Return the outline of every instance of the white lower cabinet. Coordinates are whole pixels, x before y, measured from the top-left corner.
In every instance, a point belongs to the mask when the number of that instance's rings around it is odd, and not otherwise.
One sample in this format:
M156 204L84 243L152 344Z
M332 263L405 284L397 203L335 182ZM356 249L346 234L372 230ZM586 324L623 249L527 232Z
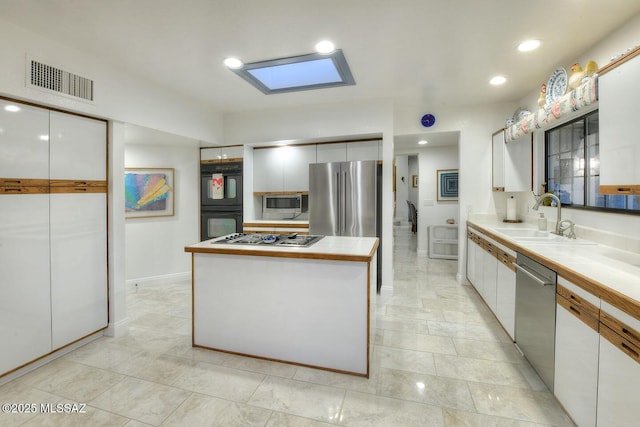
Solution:
M498 261L493 252L485 250L482 251L483 257L482 255L483 287L482 296L487 304L494 313L496 312L496 301L497 279L497 275Z
M640 320L603 302L601 314L600 335L600 354L598 378L597 426L614 426L618 427L637 426L639 422L638 407L640 400L637 389L640 382Z
M579 427L596 426L596 413L598 386L599 335L597 331L597 319L592 318L584 309L558 295L558 303L556 307L555 367L554 388L554 393L566 411ZM603 424L612 426L617 424ZM590 324L585 323L586 319Z
M471 237L467 237L467 267L466 272L468 281L475 286L477 271L475 260L475 256L478 246Z
M94 194L51 194L51 285L52 347L56 349L101 329L107 326L107 282L106 201L106 193Z
M0 374L10 371L51 351L51 315L49 287L49 195L0 195L0 340L2 347L0 354Z
M513 263L505 257L499 261L497 267L496 303L496 316L513 341L515 335L515 292L516 273L509 265Z
M628 427L637 426L639 421L638 414L638 398L637 387L640 382L640 364L606 339L600 338L600 366L598 379L597 426L605 426Z
M473 231L467 230L467 277L513 340L515 325L515 266L515 252L500 245L496 242Z

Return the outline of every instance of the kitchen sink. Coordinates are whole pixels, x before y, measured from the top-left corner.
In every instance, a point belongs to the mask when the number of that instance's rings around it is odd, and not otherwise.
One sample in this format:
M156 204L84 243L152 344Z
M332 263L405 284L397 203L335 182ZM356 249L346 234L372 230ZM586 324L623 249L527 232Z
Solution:
M495 231L506 236L507 236L516 242L534 244L572 245L593 245L597 243L591 241L580 239L571 239L564 236L560 236L550 232L533 229L496 228Z
M513 237L526 238L541 238L558 237L562 237L553 234L547 231L542 231L534 229L514 229L508 228L504 229L498 228L494 230L507 236Z

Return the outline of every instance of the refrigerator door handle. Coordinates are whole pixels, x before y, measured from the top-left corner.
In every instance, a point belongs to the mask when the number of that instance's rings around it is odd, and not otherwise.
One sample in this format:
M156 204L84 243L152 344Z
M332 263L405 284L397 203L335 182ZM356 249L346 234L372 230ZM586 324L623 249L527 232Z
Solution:
M340 221L341 218L340 213L340 202L341 198L340 191L340 173L339 170L336 174L335 184L336 188L335 195L336 193L336 202L335 206L336 210L332 213L335 215L335 226L334 235L340 235L341 226Z
M341 196L340 213L341 217L340 221L341 227L340 236L344 236L346 232L346 225L347 221L346 214L347 189L347 172L343 170L342 174L341 185L342 185L341 192Z

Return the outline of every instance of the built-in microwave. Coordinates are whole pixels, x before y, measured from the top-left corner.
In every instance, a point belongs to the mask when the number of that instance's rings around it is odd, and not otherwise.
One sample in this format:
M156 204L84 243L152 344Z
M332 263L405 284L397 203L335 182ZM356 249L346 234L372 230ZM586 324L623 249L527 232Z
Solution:
M262 206L263 219L293 219L301 215L304 210L303 207L303 196L300 194L294 194L290 195L263 195Z

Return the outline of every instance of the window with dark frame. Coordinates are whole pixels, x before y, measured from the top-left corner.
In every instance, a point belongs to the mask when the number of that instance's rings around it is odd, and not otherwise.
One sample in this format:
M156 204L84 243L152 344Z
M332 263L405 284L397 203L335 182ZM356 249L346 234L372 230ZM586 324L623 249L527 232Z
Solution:
M606 195L598 193L600 168L599 157L599 127L598 110L545 132L545 166L546 190L558 196L563 206L611 212L640 214L640 196L626 195Z

